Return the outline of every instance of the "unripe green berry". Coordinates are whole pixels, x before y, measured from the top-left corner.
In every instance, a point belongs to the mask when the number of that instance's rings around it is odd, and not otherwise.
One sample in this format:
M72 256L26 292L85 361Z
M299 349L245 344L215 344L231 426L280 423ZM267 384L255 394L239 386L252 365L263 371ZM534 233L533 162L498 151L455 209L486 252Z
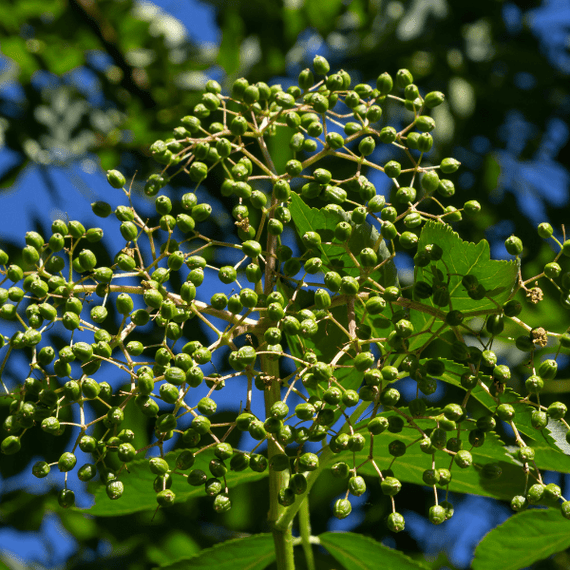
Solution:
M521 254L523 250L523 244L521 239L513 235L505 240L505 247L507 251L510 255L514 255L517 256Z
M327 60L323 56L317 55L313 60L313 65L315 72L319 75L326 75L330 70L330 65Z
M113 188L118 189L123 188L126 182L124 175L117 170L108 170L107 173L107 181Z
M395 532L400 532L404 530L405 526L405 521L403 516L400 513L394 512L387 516L387 526L390 531Z

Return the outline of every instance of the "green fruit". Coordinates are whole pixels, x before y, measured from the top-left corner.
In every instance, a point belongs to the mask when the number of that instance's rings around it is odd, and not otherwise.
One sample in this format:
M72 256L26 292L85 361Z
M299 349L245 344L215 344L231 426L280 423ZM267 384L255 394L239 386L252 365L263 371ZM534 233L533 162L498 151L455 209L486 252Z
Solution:
M537 394L543 390L544 386L544 379L537 375L531 375L525 382L525 387L530 394Z
M366 484L364 480L361 476L354 476L349 479L348 484L348 490L352 495L359 496L363 495L366 491Z
M454 462L461 468L467 468L471 466L473 462L473 458L470 452L466 450L459 450L454 457Z
M322 56L318 55L313 58L313 67L315 71L318 75L326 75L330 70L330 65L326 59Z
M58 504L63 508L67 508L72 507L75 503L75 496L74 492L68 489L62 489L58 494Z
M507 251L510 255L514 255L517 256L521 254L523 250L523 244L521 239L513 235L505 240L505 247Z
M509 367L505 365L496 365L493 370L493 378L497 381L503 383L508 381L511 377L511 372Z
M537 371L539 376L544 380L550 380L555 378L557 372L558 366L556 360L551 359L547 359L541 363Z
M209 218L212 211L212 207L206 203L201 203L203 204L198 204L192 208L191 213L192 218L197 222L202 222Z
M401 483L398 479L394 477L389 476L384 478L384 479L381 483L381 489L383 494L389 496L393 496L397 495L400 491L402 487Z
M388 451L392 456L397 457L403 456L406 452L406 444L400 440L393 440L388 446Z
M107 181L113 188L118 189L122 189L126 182L124 175L117 170L108 170L107 173Z
M529 504L536 504L540 502L544 495L546 489L545 485L540 483L536 483L531 486L528 490L526 498L527 498Z
M118 312L123 315L129 315L133 311L134 305L132 298L126 293L122 293L118 295L116 300L116 304Z
M240 291L239 298L242 305L247 308L251 309L256 306L258 301L258 295L252 289L244 288Z
M107 495L111 500L115 500L119 499L122 495L124 491L124 486L122 482L117 480L114 480L107 483L105 490Z
M387 516L387 526L390 531L395 532L400 532L404 530L405 526L405 521L403 516L400 513L394 512Z
M548 415L550 418L559 420L564 418L567 412L567 407L564 403L560 402L554 402L550 404L547 410Z
M512 499L510 504L512 509L516 512L519 512L525 510L528 506L529 502L528 504L527 498L521 495L517 495L512 498Z
M464 417L465 411L459 404L451 403L444 406L443 412L446 418L453 421L460 421Z
M338 499L335 503L333 507L333 515L339 519L343 519L350 515L352 508L350 501L347 499Z
M326 135L326 142L329 147L334 150L342 148L344 145L344 139L340 133L331 132Z
M444 522L447 518L446 513L446 509L440 505L435 505L430 507L428 517L431 523L435 525L438 525Z
M359 284L357 279L353 277L349 276L345 276L341 278L340 288L343 294L348 295L356 295L359 290Z
M486 436L484 430L474 429L469 434L469 443L474 447L479 447L483 445L485 441Z
M329 293L325 289L319 288L315 293L315 304L317 308L322 309L326 309L330 307L332 303Z
M433 469L427 469L422 473L422 478L425 484L430 486L438 484L440 481L440 475L439 470Z
M223 493L220 493L215 496L213 503L213 508L216 513L221 513L226 512L230 510L232 505L231 501L227 495Z
M167 508L173 505L175 501L175 494L171 489L166 489L157 493L156 498L158 505L163 508Z
M391 76L386 72L382 73L384 74L379 75L376 81L376 86L381 95L385 95L391 92L393 88L393 81Z
M367 136L362 139L359 144L358 149L360 153L364 156L368 156L374 152L375 146L375 142L372 136Z
M70 452L64 452L60 457L58 461L58 467L61 472L66 472L70 471L75 467L77 460L76 456Z
M95 465L87 463L78 469L77 476L80 481L87 482L93 479L97 474L97 470Z

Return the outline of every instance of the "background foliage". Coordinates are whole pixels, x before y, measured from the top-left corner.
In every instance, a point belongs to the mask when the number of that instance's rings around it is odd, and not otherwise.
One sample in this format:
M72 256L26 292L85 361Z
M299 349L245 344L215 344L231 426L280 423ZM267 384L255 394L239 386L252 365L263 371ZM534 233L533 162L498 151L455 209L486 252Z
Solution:
M140 181L155 169L147 147L170 131L198 100L198 93L208 78L216 78L226 89L236 77L247 75L251 82L271 80L287 86L318 52L327 57L334 69L346 68L357 82L372 82L381 71L409 67L421 89L445 91L449 100L433 114L439 124L435 152L462 160L456 207L472 197L483 203L483 215L456 228L465 240L477 241L485 236L491 242L491 257L504 256L503 240L513 232L525 240L525 265L537 274L549 257L548 246L534 236L537 222L550 221L558 235L568 209L568 120L570 97L567 78L570 65L564 30L570 20L570 11L564 2L506 2L452 3L442 0L401 2L317 0L213 0L199 4L182 0L157 5L129 0L11 0L0 5L0 49L3 57L0 78L0 201L14 189L30 203L30 227L46 234L52 220L42 218L31 206L36 189L21 183L33 172L51 202L64 212L81 204L86 211L96 192L102 193L100 169L116 168ZM197 497L151 516L147 510L121 517L86 517L78 511L60 511L54 493L20 484L29 464L1 463L0 521L7 528L45 533L45 525L61 525L74 539L69 543L67 567L143 568L153 563L162 564L244 533L265 533L263 495L253 483L235 487L232 510L220 517ZM456 516L443 527L428 527L423 516L426 495L421 487L409 488L399 505L411 511L407 532L391 536L380 523L386 509L379 488L371 487L362 506L351 516L352 529L423 560L422 552L437 556L432 567L467 567L481 534L510 515L506 504L456 496ZM315 535L340 527L330 519L329 488L337 483L324 478L313 491L312 506L322 517L312 520ZM528 312L526 321L553 329L566 315L540 304L540 324ZM568 366L560 367L555 394L544 395L568 403ZM195 21L214 17L212 43L200 41ZM221 233L231 205L220 198L216 218ZM14 252L22 237L22 229L2 235ZM42 563L48 567L64 562L49 550L47 539ZM563 568L568 566L565 552L543 564ZM503 347L501 357L513 356L509 346ZM322 555L323 569L334 565ZM168 11L188 23L188 29ZM69 193L70 181L77 191Z

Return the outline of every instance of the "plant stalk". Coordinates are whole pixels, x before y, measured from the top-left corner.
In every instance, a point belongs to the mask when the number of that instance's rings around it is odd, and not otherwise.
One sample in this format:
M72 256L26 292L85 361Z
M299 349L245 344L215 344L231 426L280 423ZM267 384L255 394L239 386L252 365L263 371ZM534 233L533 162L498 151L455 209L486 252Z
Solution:
M268 516L268 521L271 527L274 540L277 566L278 570L295 570L292 528L292 519L285 525L276 525L277 521L282 518L283 511L287 509L278 502L278 494L280 489L287 486L289 476L288 471L277 471L269 469L269 492L270 506ZM280 401L279 360L273 360L267 355L262 355L262 370L268 378L268 387L265 391L265 400L266 416L269 417L269 411L273 403ZM268 437L268 459L270 463L273 456L282 452L272 439Z
M302 547L305 555L307 570L316 570L313 551L311 541L311 528L310 521L309 498L308 494L302 501L298 514L299 527Z

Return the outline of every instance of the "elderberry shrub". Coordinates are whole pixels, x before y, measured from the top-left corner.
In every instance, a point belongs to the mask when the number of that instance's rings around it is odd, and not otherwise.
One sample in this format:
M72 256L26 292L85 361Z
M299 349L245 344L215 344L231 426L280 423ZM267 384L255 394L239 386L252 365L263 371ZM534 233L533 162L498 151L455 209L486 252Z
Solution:
M331 504L332 513L341 519L351 514L350 496L366 493L366 478L377 477L392 506L385 523L392 532L404 530L405 520L395 507L402 484L424 484L446 494L467 472L489 480L502 476L503 446L494 432L506 421L514 432L520 452L511 456L534 483L527 489L512 489L514 510L542 500L544 487L532 447L533 434L558 421L570 433L564 403L541 404L540 393L558 374L557 354L570 348L570 333L526 325L520 318L522 298L535 305L543 298L540 279L547 279L560 291L562 307L570 309L570 240L560 244L547 224L539 225L538 236L551 240L558 252L542 273L523 282L518 264L524 249L521 238L510 236L504 246L517 261L495 262L488 259L488 244L466 244L449 225L481 211L472 199L460 208L444 204L456 192L453 176L461 164L451 157L433 165L430 151L438 128L430 113L445 97L437 91L422 96L409 70L380 74L374 87L352 84L348 72L331 73L328 62L318 55L313 69L301 72L299 86L286 90L238 78L227 95L212 81L191 114L183 117L170 138L156 141L149 149L160 167L144 184L144 195L155 202L156 217L149 219L137 212L131 185L117 169L106 173L110 186L125 195L125 204L114 211L120 237L109 265L103 265L89 246L102 238L102 230L56 219L48 237L29 230L21 254L12 259L0 249L0 318L9 323L0 337L3 364L16 351L29 361L28 378L16 385L3 384L7 403L0 449L4 455L23 454L36 429L53 438L71 432L77 446L93 460L77 469L73 451L34 463L32 473L47 478L52 464L66 475L59 502L63 508L75 504L70 480L90 481L100 471L110 500L120 500L134 466L144 464L161 509L177 502L171 485L176 477L203 488L218 513L230 510L234 472L267 473L272 481L270 501L283 510L289 525L318 475L326 468L346 483L346 497ZM226 242L207 235L213 206L197 197L202 187L233 201L237 239ZM496 344L516 338L516 349L527 352L532 374L520 379L493 351ZM243 387L231 420L218 423L216 393ZM415 283L401 288L393 259L403 251L414 254ZM271 139L281 130L290 134L288 160L273 161ZM436 501L427 514L431 523L442 524L454 514L451 503ZM142 420L151 424L155 436L150 445L137 450L134 429ZM233 430L247 432L257 443L254 449L234 448L226 441ZM176 200L169 199L164 187L177 175L193 188ZM366 173L375 171L395 185L390 197L379 194ZM399 129L379 122L388 103L400 105ZM460 394L454 402L433 399L444 385L453 385ZM69 345L56 350L49 332L56 323ZM119 390L104 381L113 365L125 381ZM184 451L165 457L162 443L175 437ZM218 337L206 347L198 338L200 326L206 326ZM91 205L96 216L109 217L112 208L101 200ZM558 493L549 498L569 517L568 503ZM547 343L558 345L554 358L542 356ZM97 421L73 411L89 407ZM411 399L402 395L405 383L413 387ZM144 454L156 446L160 455L147 459ZM484 446L497 463L478 453ZM268 409L268 415L255 416L254 409ZM521 395L511 388L524 382ZM266 455L257 450L266 441Z

